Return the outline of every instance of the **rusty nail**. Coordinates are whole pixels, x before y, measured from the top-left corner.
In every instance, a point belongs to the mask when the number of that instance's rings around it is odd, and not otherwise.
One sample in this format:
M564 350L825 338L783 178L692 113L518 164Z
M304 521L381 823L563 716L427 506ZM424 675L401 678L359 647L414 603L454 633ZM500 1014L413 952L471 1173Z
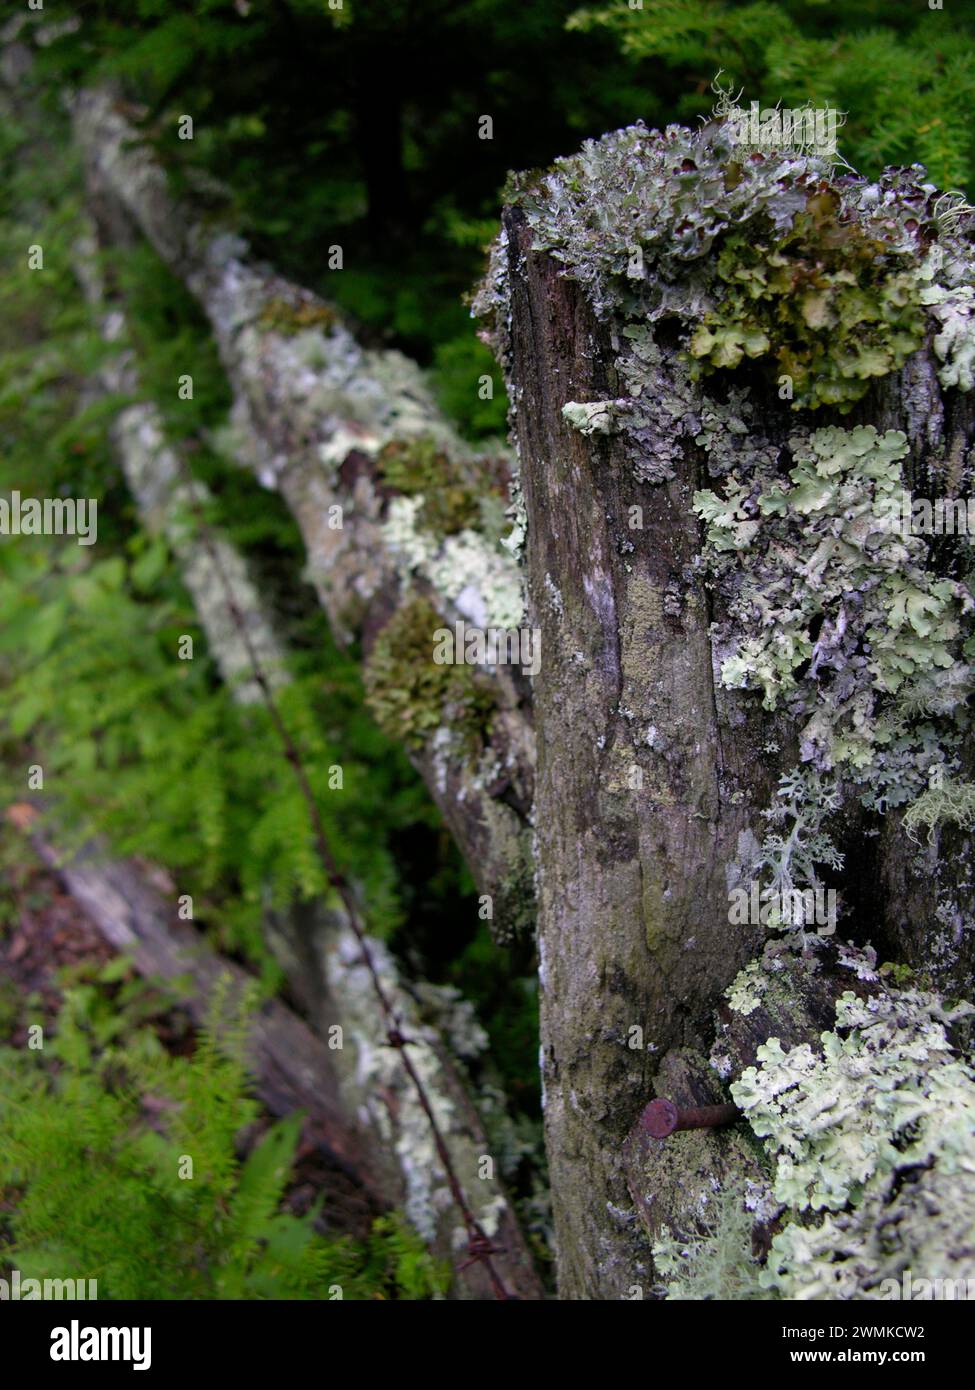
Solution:
M741 1110L734 1104L726 1104L680 1109L669 1099L659 1098L650 1102L641 1113L641 1124L652 1138L663 1139L678 1130L708 1128L730 1124L740 1116Z

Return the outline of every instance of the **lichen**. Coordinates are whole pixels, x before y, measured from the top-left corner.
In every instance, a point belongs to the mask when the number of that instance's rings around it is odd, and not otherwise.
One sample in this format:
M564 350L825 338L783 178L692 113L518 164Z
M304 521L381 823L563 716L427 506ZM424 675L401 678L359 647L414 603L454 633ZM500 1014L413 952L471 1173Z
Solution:
M738 385L734 372L748 358L762 361L792 409L849 408L877 378L898 369L921 346L929 321L937 328L936 349L945 360L941 383L970 388L975 351L970 315L975 279L962 225L938 217L938 191L919 168L886 172L878 182L838 174L831 159L802 149L745 152L734 144L725 121L692 131L676 125L652 132L640 123L586 143L578 155L557 161L548 173L517 176L509 183L508 198L524 210L537 250L547 251L579 285L595 315L609 324L620 355L615 364L626 393L613 400L564 403L566 421L584 433L623 432L637 479L654 482L670 479L687 443L707 435L717 458L742 452L742 439L727 446L712 429L729 415L741 424L748 407L708 399L700 379L705 372ZM494 347L506 357L511 313L506 236L497 242L474 310L491 318Z
M423 526L421 519L423 500L418 497L397 496L391 500L383 527L384 539L397 559L404 579L417 575L424 579L466 619L482 629L492 626L511 629L520 626L524 609L522 577L516 561L500 544L469 528L447 537L439 537Z
M872 379L896 369L922 344L925 327L915 255L904 250L891 251L854 220L841 218L840 195L832 187L814 190L784 236L753 218L745 227L726 236L714 261L715 281L725 288L691 336L689 350L708 369L735 368L745 357L772 360L773 381L790 378L793 410L829 405L843 412L864 395Z
M812 769L796 768L780 777L778 786L769 806L761 813L769 828L747 866L747 878L760 883L771 899L793 904L793 910L786 916L772 912L765 925L787 931L795 928L798 936L805 942L807 920L802 894L806 888L819 889L822 885L821 868L842 869L844 860L827 829L831 815L841 807L841 794L835 783Z
M933 784L908 807L904 819L904 827L910 837L916 841L920 827L926 826L928 843L933 842L937 826L946 822L951 822L966 830L975 825L975 784L954 779L936 778Z
M973 285L970 260L950 244L932 246L919 272L921 302L928 307L938 327L933 343L935 351L942 362L938 375L942 385L968 391L975 385L975 289Z
M730 1008L743 1016L747 1016L760 1006L767 984L767 978L759 962L751 962L738 975L726 992L726 996Z
M346 1046L334 1056L351 1110L372 1122L391 1150L404 1183L406 1216L425 1242L434 1242L440 1230L455 1251L465 1246L466 1233L438 1153L434 1131L396 1049L389 1046L377 1007L372 976L363 956L362 944L347 927L328 934L325 960L328 985L341 1003ZM445 1137L455 1167L465 1178L465 1190L475 1216L489 1235L496 1233L507 1205L494 1179L471 1183L465 1176L476 1172L479 1155L464 1108L457 1106L453 1080L443 1067L437 1033L421 1019L411 994L404 989L391 955L383 943L370 938L368 946L372 964L410 1042L410 1060L424 1088L440 1133Z
M752 1252L752 1236L756 1216L745 1204L751 1195L731 1188L715 1196L713 1210L700 1222L700 1230L684 1240L665 1229L653 1244L654 1267L663 1280L663 1291L668 1301L700 1301L721 1300L746 1301L767 1300L775 1295L760 1282L761 1264Z
M758 1049L758 1066L748 1067L730 1089L773 1163L772 1193L787 1209L789 1219L773 1240L761 1284L787 1298L878 1298L881 1281L910 1268L917 1277L972 1277L975 1264L975 1071L951 1049L949 1029L975 1010L966 1004L950 1008L936 995L918 990L879 989L865 1000L848 991L837 1000L835 1031L822 1033L820 1050L805 1043L785 1051L776 1037Z
M728 616L713 634L725 687L761 690L766 709L784 706L798 726L802 767L785 777L767 816L784 827L765 843L766 856L783 850L798 861L806 835L804 874L789 873L789 887L816 883L814 862L838 864L825 838L825 822L851 790L867 808L883 812L922 796L934 766L955 767L968 720L966 701L975 683L970 662L973 600L968 584L933 569L925 539L905 533L898 523L908 498L901 467L909 449L903 432L860 426L850 431L834 427L793 434L789 441L792 465L784 477L772 459L762 458L748 471L732 468L718 488L697 491L693 504L706 529L700 565L725 598Z

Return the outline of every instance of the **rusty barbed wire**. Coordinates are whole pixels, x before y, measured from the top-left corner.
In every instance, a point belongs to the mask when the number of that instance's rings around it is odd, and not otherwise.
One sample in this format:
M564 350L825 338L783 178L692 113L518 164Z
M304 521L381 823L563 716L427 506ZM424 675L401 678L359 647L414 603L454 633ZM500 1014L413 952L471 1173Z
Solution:
M231 619L242 641L253 676L281 746L282 754L293 770L308 816L316 852L329 883L338 893L359 946L387 1028L387 1044L396 1050L430 1127L435 1147L446 1177L454 1205L460 1213L467 1235L467 1259L454 1268L458 1273L475 1263L483 1264L496 1298L507 1301L512 1299L491 1257L503 1251L494 1245L474 1216L459 1180L426 1089L407 1052L411 1040L403 1034L401 1017L386 992L368 944L367 936L347 880L341 872L329 846L319 808L301 754L282 717L267 676L235 598L232 585L224 567L210 525L197 498L194 479L186 461L178 450L174 450L186 484L190 505L200 530L200 535L222 587Z

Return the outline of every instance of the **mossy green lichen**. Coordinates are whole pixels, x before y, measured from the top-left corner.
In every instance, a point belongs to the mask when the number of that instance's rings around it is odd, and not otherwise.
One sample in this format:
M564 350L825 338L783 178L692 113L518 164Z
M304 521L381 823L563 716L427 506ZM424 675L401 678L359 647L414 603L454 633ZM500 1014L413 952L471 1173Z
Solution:
M768 222L752 219L746 227L726 236L714 261L716 303L691 335L689 350L703 369L735 368L744 357L770 359L775 382L788 378L793 410L829 405L844 412L866 393L871 380L899 368L924 340L925 320L915 256L905 251L892 251L854 220L842 218L839 194L829 187L812 192L788 232L780 236Z
M440 727L448 727L455 747L473 754L481 746L495 702L488 686L480 681L476 672L466 665L436 664L433 658L436 630L448 626L429 599L415 595L405 600L378 635L364 667L366 702L383 731L415 750L421 750Z

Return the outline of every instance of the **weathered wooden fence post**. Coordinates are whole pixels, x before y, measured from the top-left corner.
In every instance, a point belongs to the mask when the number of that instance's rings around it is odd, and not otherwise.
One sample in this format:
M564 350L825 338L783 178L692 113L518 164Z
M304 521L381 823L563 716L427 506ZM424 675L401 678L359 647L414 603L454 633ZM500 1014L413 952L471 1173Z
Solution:
M804 891L839 904L838 934L916 968L953 995L968 990L973 959L969 836L975 789L965 783L965 705L971 686L966 538L903 534L903 488L957 497L970 477L972 263L964 211L949 216L916 169L878 182L838 177L813 152L737 150L718 122L701 131L626 129L593 142L545 176L516 181L478 304L507 373L526 515L528 620L541 630L541 669L532 689L538 752L535 808L545 1112L563 1298L625 1298L652 1282L647 1235L630 1210L624 1142L658 1075L672 1076L676 1047L706 1053L714 1038L713 1011L738 971L770 938L770 922L733 908L759 883L764 907ZM909 804L935 837L922 851L904 832L903 810ZM816 936L823 924L806 921L771 936ZM796 1026L801 1033L808 1001L795 997Z

